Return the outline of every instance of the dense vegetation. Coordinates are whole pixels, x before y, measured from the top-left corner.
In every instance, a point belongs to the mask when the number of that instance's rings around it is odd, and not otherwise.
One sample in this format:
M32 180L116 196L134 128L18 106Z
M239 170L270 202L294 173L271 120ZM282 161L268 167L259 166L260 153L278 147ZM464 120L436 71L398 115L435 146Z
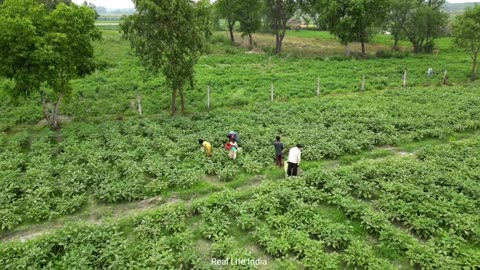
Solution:
M188 204L181 203L155 210L120 223L91 226L72 226L45 237L24 244L10 243L0 245L0 261L7 269L21 267L86 268L167 268L216 269L209 258L233 258L254 259L261 258L267 262L267 269L297 269L301 265L308 269L406 269L410 266L425 269L475 269L480 265L478 248L480 241L478 186L478 138L448 145L420 149L416 157L394 158L378 161L365 161L335 169L312 169L303 179L284 181L265 181L261 186L241 191L228 190ZM256 267L239 265L233 268L252 269ZM258 245L262 251L250 248Z
M210 46L211 54L201 58L196 68L197 77L194 89L186 89L186 99L187 111L207 111L206 88L211 85L212 108L220 108L226 106L242 106L256 101L269 100L271 83L275 88L276 101L288 101L294 99L312 97L316 95L317 80L319 76L321 94L353 92L360 91L362 76L366 75L366 91L401 87L404 69L408 69L407 86L439 86L442 82L444 69L448 70L449 84L464 84L468 78L470 69L469 57L463 53L456 51L450 39L442 40L440 55L412 55L400 54L382 53L385 47L376 48L385 58L374 58L360 61L356 60L347 61L343 56L328 56L324 54L335 53L338 46L333 47L328 40L332 38L323 32L291 32L291 44L288 38L284 50L292 56L284 58L271 57L266 54L246 54L243 48L231 48L223 43L227 38L219 33L214 35L215 42ZM136 114L135 106L137 94L142 95L142 107L145 115L156 115L169 108L170 96L166 90L166 82L159 76L145 76L137 60L128 47L128 43L120 39L120 35L114 31L103 31L103 41L95 43L96 53L102 70L81 80L73 81L73 93L64 103L60 109L63 114L81 120L110 115L111 119L115 117L131 116ZM0 130L5 130L22 123L35 124L42 119L41 108L34 97L32 100L13 100L3 91L0 100L3 112L0 116ZM303 43L325 38L321 43L331 48L313 47L311 53L302 58L295 49ZM426 71L431 66L436 72L433 78L427 77ZM4 90L13 87L8 81L1 81ZM314 55L319 55L315 60Z
M170 86L162 76L147 74L125 40L115 31L103 30L103 39L94 42L97 72L72 81L71 95L67 95L60 108L63 126L52 131L42 119L42 107L38 94L13 97L14 81L0 78L0 269L385 269L480 269L480 172L479 167L480 85L469 81L472 60L455 46L452 38L437 39L438 54L413 54L408 41L399 41L400 51L391 51L391 36L380 34L366 43L368 55L343 56L343 47L332 34L316 31L286 31L281 55L273 55L277 47L275 34L253 33L254 46L263 50L247 50L248 43L236 34L233 45L228 32L214 32L206 53L197 60L195 83L185 88L187 111L182 116L168 117L171 94ZM283 170L273 166L273 140L279 134L288 148L298 143L303 144L301 176L285 179ZM229 130L240 132L238 160L229 160L223 147ZM213 143L213 158L207 158L200 150L199 137ZM208 111L206 93L210 86L212 108ZM350 47L359 52L362 44L353 42ZM226 265L215 265L214 260L229 260ZM407 72L407 86L402 86L405 68ZM431 78L426 73L428 67L436 71ZM366 79L365 91L361 90L362 76ZM318 77L320 81L320 95L316 97ZM270 101L272 84L274 88L274 102ZM144 114L138 113L140 102Z

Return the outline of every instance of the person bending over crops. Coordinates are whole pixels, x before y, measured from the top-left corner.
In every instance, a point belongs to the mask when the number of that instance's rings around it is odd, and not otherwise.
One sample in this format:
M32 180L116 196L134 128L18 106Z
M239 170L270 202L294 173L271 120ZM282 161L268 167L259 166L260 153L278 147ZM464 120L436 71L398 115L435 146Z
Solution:
M297 171L299 164L300 166L301 154L301 145L297 143L296 147L291 148L289 151L288 160L287 175L290 176L297 176Z
M212 147L210 143L202 139L199 139L198 141L200 145L201 143L202 148L205 152L207 156L207 157L211 157L212 155Z
M276 140L273 144L275 149L275 161L277 166L282 167L283 165L283 157L282 153L284 149L284 144L280 141L280 137L278 136L277 135Z

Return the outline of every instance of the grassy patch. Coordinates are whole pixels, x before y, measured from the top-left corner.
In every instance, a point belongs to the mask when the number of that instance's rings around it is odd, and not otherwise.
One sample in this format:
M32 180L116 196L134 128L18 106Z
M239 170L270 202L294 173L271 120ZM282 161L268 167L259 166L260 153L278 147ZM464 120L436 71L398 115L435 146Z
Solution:
M338 158L339 163L342 165L346 165L351 164L358 161L362 159L378 159L383 158L394 155L394 153L393 152L386 149L378 148L376 148L371 151L363 152L359 154L353 155L345 155Z

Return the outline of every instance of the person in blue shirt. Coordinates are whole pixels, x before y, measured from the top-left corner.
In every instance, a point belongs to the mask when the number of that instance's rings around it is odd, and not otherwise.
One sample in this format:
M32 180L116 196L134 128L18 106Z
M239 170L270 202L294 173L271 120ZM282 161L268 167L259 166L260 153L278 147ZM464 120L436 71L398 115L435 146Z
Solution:
M280 141L280 137L278 135L273 143L275 150L275 161L277 166L282 167L283 167L283 151L285 147L283 143Z

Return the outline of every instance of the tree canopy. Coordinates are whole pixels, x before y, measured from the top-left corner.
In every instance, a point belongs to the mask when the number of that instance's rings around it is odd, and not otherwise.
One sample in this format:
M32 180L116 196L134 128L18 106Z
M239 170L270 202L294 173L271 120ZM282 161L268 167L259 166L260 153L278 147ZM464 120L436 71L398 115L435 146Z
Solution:
M293 17L295 13L300 7L299 2L301 1L293 0L264 0L266 9L266 18L270 25L270 27L275 35L275 53L279 54L281 51L284 38L286 34L287 24L289 20Z
M457 16L453 25L454 29L455 43L459 46L471 52L472 60L473 61L471 75L471 81L476 80L477 75L478 59L478 55L480 51L480 5L478 5L473 8L467 8L463 15Z
M253 38L252 34L260 28L262 15L262 8L263 8L261 0L242 0L239 6L237 16L240 23L240 30L243 36L248 36L249 42L249 47L253 49Z
M232 43L234 42L234 26L235 24L238 20L238 13L240 9L240 5L242 4L242 0L219 0L215 2L215 11L218 18L221 18L226 20L227 26L230 34L230 38Z
M70 80L85 76L95 70L94 52L90 41L100 38L100 32L94 27L95 12L88 8L72 5L59 4L53 11L49 12L45 6L32 0L6 0L0 7L0 69L0 74L15 81L15 95L30 95L36 92L40 95L46 120L54 129L59 127L58 115L60 102L64 96L69 94L71 89Z
M210 17L210 3L206 0L196 2L185 0L158 1L150 0L136 0L135 4L137 12L131 16L122 17L121 28L124 38L128 39L132 47L146 70L154 74L162 72L166 79L169 86L172 90L171 113L176 115L176 96L179 92L181 100L181 111L185 112L184 87L187 82L193 83L194 75L194 66L197 62L199 55L206 50L206 38L209 33Z
M365 43L368 40L368 36L372 34L372 27L382 24L386 17L389 4L389 0L337 0L335 1L330 1L325 14L328 28L330 32L339 38L341 43L346 46L351 42L357 40L361 42L362 50L362 54L366 54Z
M447 24L448 15L442 10L446 0L430 0L426 1L422 0L417 0L415 5L408 11L407 19L403 25L403 30L407 37L414 47L414 52L432 52L434 48L434 40L441 35L443 28Z

